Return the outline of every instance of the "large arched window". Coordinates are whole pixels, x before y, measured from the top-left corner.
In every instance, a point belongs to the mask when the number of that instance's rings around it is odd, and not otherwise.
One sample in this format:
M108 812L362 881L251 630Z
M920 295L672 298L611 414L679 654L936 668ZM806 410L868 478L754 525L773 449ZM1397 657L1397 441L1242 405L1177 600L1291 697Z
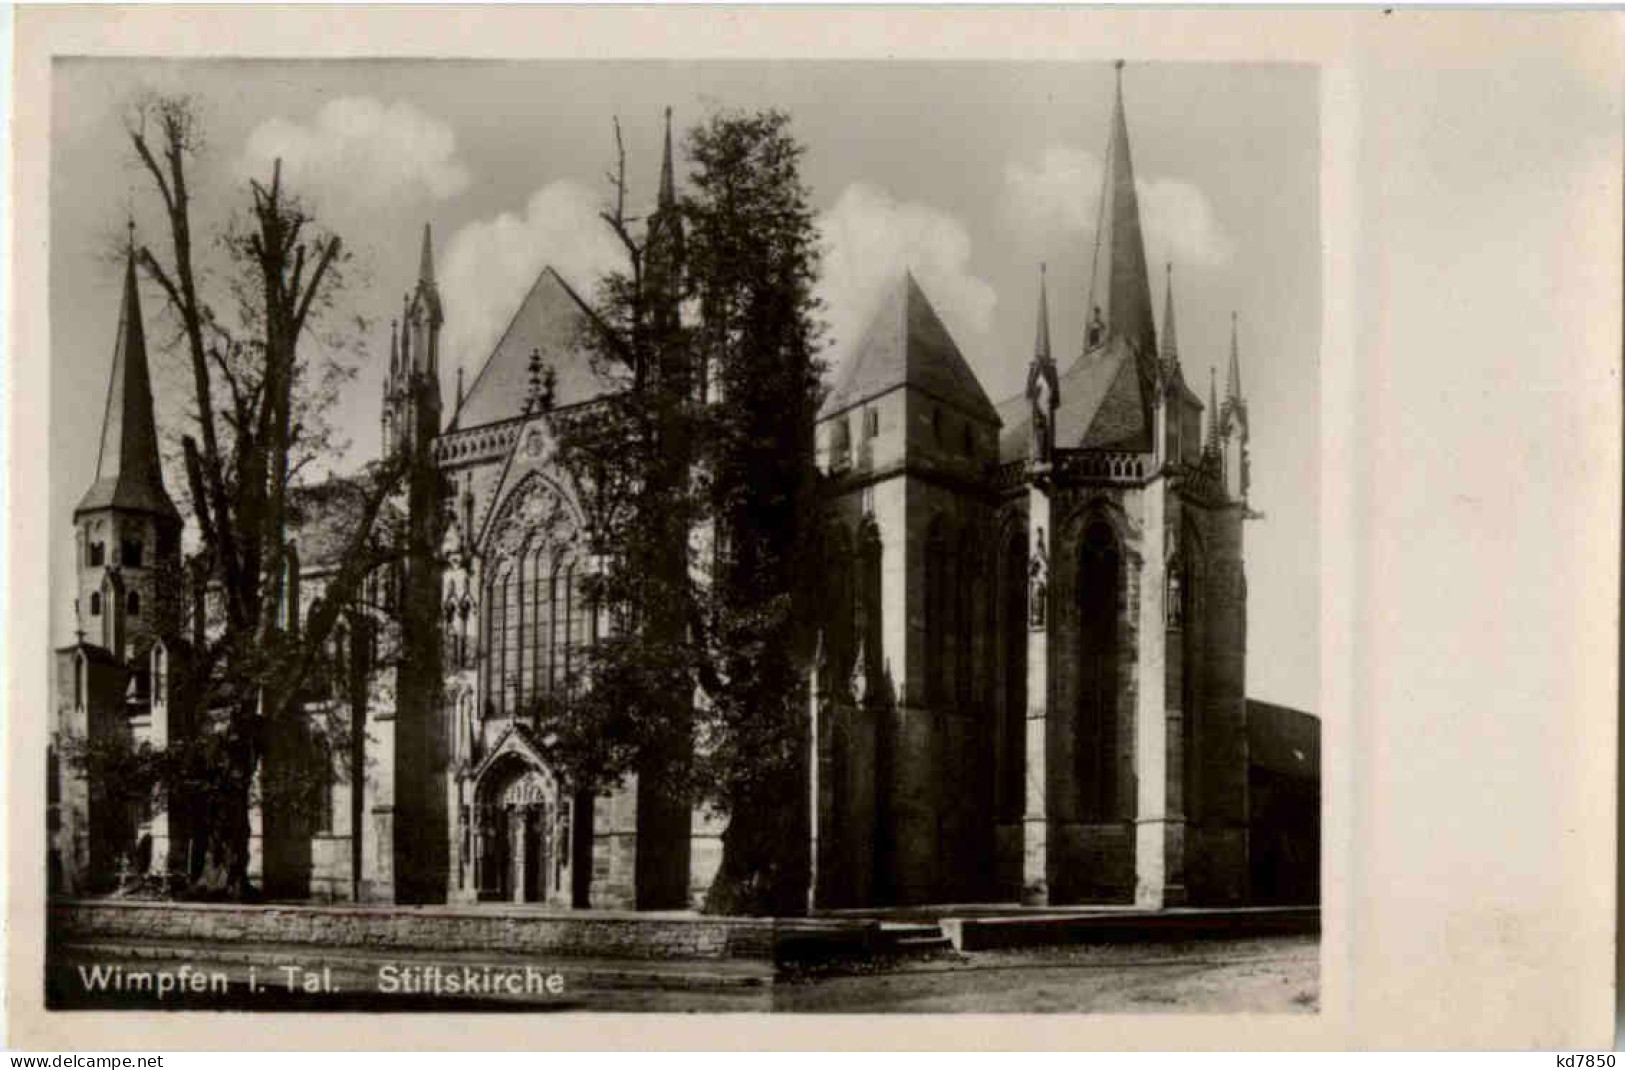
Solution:
M1203 653L1206 635L1205 604L1203 585L1205 574L1204 559L1199 545L1187 531L1182 551L1176 562L1181 592L1181 630L1178 635L1170 634L1168 641L1181 643L1181 664L1180 697L1183 788L1182 792L1183 812L1188 819L1199 820L1202 814L1201 751L1201 721L1204 699L1203 691L1205 660Z
M977 697L979 684L975 670L974 649L974 629L985 608L986 599L975 531L968 525L961 535L954 559L953 592L954 609L953 664L953 700L962 712L970 712Z
M845 526L836 523L828 532L825 548L825 589L827 596L823 624L823 654L831 681L849 680L854 670L856 633L860 626L851 546Z
M950 639L954 634L952 617L955 601L950 544L944 522L939 519L932 523L927 536L925 552L925 683L927 702L939 706L948 701L952 692L953 674Z
M1002 673L1001 704L1002 719L998 747L999 764L996 785L996 811L1002 820L1018 820L1025 811L1025 725L1027 698L1027 612L1028 558L1025 532L1018 528L1007 538L1001 561L999 618L1000 669Z
M1123 746L1118 715L1119 639L1119 609L1122 581L1122 557L1114 531L1105 520L1095 520L1086 525L1080 547L1078 576L1079 622L1079 670L1075 741L1076 776L1079 787L1080 812L1086 820L1107 821L1123 817L1120 784Z
M882 622L881 589L882 545L878 528L872 519L868 519L861 525L858 537L858 571L854 596L854 628L861 636L861 645L868 663L864 668L866 672L882 665L880 649L880 634ZM856 636L853 645L860 645Z
M509 565L502 568L493 585L494 604L492 608L493 632L491 639L492 660L492 694L497 715L504 716L508 713L507 698L507 602Z

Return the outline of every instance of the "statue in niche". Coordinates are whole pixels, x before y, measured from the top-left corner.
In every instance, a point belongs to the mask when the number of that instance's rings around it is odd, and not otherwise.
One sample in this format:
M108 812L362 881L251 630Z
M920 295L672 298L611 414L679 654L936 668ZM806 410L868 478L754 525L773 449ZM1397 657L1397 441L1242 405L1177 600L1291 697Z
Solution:
M1167 624L1169 628L1179 628L1183 621L1183 597L1180 571L1176 568L1170 571L1167 588L1167 603L1166 610Z
M1028 610L1029 627L1034 630L1044 629L1047 625L1047 584L1048 562L1044 531L1041 526L1037 531L1036 547L1029 564Z
M1086 349L1095 349L1104 342L1106 334L1106 325L1100 308L1097 304L1092 310L1091 317L1088 324L1086 338Z

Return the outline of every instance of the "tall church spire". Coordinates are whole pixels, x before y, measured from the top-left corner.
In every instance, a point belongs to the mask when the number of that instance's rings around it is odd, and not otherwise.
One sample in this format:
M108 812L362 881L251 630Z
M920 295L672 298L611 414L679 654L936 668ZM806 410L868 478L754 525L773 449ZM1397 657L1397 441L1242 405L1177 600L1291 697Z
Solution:
M126 256L121 307L102 427L95 480L76 509L76 514L92 509L115 508L146 512L178 520L178 513L163 484L150 375L136 273L136 250L132 223Z
M1156 338L1138 202L1122 93L1122 60L1116 62L1117 84L1107 155L1090 290L1090 323L1094 324L1097 309L1104 325L1100 338L1089 337L1086 347L1106 342L1114 336L1128 341L1142 357L1156 354Z
M1172 284L1172 267L1170 262L1166 267L1165 309L1162 323L1160 355L1165 365L1171 369L1178 366L1179 358Z
M1047 286L1046 282L1047 266L1041 264L1041 272L1037 319L1037 330L1034 355L1036 360L1047 363L1051 358L1050 330L1047 303Z
M668 210L676 205L671 130L672 109L668 106L665 110L665 119L664 142L658 198L658 207L662 210Z
M1216 369L1210 365L1210 392L1207 415L1207 448L1217 450L1219 446L1219 418L1220 414L1217 400L1216 385Z
M1239 349L1237 337L1237 315L1233 310L1232 317L1232 332L1227 380L1227 400L1240 405L1242 398L1242 393L1239 362Z
M424 225L420 257L420 266L419 281L420 285L432 288L435 284L432 244L432 235L431 224L426 222Z

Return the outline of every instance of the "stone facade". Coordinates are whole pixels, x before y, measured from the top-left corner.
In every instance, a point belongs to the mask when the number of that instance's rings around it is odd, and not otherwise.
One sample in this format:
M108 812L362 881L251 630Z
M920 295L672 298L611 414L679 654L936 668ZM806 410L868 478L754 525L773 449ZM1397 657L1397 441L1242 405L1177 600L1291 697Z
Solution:
M1233 903L1248 897L1249 806L1243 522L1248 515L1248 421L1234 336L1225 401L1198 399L1180 368L1170 280L1160 332L1154 322L1120 85L1117 91L1086 336L1069 362L1052 354L1044 288L1026 391L994 405L912 275L899 280L831 388L816 425L818 464L827 484L826 598L811 691L815 737L812 905L817 908L965 901ZM721 859L717 819L630 780L600 797L566 791L543 759L527 712L571 685L582 652L608 624L582 596L583 579L602 566L585 537L585 515L555 463L555 422L607 393L579 342L589 308L554 270L544 269L466 392L460 370L450 419L442 419L440 331L444 319L426 227L416 286L393 333L380 421L385 456L406 457L412 475L398 510L408 560L370 579L365 603L383 611L351 614L330 645L351 686L310 699L312 724L339 725L325 812L309 823L270 812L256 817L256 874L274 894L325 899L657 909L698 905ZM58 697L64 729L104 720L161 739L161 700L123 692L134 675L165 679L155 658L183 655L179 643L116 622L59 655ZM54 833L66 891L94 888L130 838L98 833L83 781L59 775ZM290 628L322 597L345 495L340 481L312 491L289 581ZM103 538L98 523L137 530L175 558L166 512L148 502L85 511L81 540ZM651 264L674 264L681 255L668 138ZM81 601L118 582L81 558ZM170 838L164 815L135 815L123 827ZM266 762L310 760L301 740L290 740ZM149 582L127 567L126 588Z

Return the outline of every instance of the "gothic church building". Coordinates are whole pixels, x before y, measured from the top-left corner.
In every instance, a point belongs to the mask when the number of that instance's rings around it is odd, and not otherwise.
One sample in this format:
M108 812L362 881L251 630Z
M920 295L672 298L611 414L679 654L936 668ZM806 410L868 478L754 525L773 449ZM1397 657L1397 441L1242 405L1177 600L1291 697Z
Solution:
M1042 275L1024 391L991 400L914 277L898 278L843 367L834 368L815 432L828 501L821 636L809 673L816 755L810 774L813 908L956 902L1229 904L1249 898L1245 574L1249 428L1233 326L1224 399L1211 382L1205 406L1182 372L1171 284L1156 323L1119 73L1084 337L1052 347ZM399 638L406 657L369 665L378 638L338 634L333 655L375 678L366 701L349 710L351 771L336 767L316 819L257 816L254 872L271 894L393 902L533 902L565 907L672 908L699 904L721 859L720 822L629 781L604 796L571 792L550 772L525 711L565 682L606 622L582 595L582 579L600 565L586 539L587 513L555 466L553 420L607 393L579 342L590 309L556 270L544 268L466 391L460 367L451 405L440 397L442 306L426 227L416 283L393 337L379 427L385 453L406 451L414 473L400 507L409 531L436 547L432 563L377 577L381 599L434 626ZM158 744L185 726L169 723L171 661L201 639L201 611L165 601L155 577L180 565L180 518L162 483L134 266L128 268L96 481L75 512L81 638L57 654L58 726L64 732L123 732ZM53 849L62 891L103 887L131 842L145 842L150 865L174 865L182 814L98 814L83 779L62 766L53 778ZM336 566L345 485L309 489L287 601L305 613ZM669 125L652 234L680 256ZM340 698L312 696L325 715Z

